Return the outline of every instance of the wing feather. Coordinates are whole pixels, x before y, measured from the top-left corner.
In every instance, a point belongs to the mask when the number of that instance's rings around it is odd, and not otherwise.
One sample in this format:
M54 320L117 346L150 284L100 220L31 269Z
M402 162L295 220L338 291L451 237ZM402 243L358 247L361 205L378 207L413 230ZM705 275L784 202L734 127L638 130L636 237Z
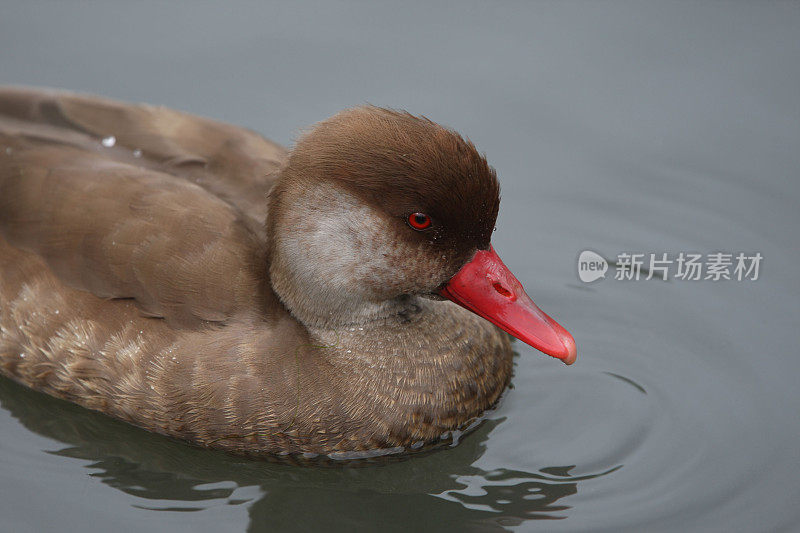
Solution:
M61 281L104 298L133 298L144 313L184 324L211 321L219 322L240 313L263 314L272 295L267 282L263 219L266 214L266 195L284 156L282 149L250 132L165 109L130 105L73 94L18 90L0 90L0 232L12 246L38 253ZM100 139L114 135L114 146L104 146ZM142 150L140 158L131 150Z

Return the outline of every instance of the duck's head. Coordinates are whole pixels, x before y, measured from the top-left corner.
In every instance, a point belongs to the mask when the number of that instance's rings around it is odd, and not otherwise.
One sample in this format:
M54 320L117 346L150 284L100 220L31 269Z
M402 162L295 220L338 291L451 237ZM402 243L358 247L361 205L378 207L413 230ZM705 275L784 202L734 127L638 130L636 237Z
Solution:
M499 185L494 171L470 142L454 132L424 118L375 107L362 107L345 111L319 124L299 139L271 195L267 229L271 246L270 275L273 288L290 311L305 324L316 327L336 327L361 324L394 314L416 296L450 300L483 317L524 342L571 365L577 354L572 336L536 306L493 249L490 242L499 208Z

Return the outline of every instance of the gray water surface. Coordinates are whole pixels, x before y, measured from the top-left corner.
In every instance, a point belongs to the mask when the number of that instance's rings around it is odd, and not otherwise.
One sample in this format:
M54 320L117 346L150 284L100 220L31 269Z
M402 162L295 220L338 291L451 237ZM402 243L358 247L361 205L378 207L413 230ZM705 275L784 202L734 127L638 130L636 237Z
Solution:
M504 191L494 246L540 306L571 330L578 344L579 362L568 368L519 343L513 388L481 427L455 447L399 463L357 468L302 468L239 459L186 446L0 380L0 531L68 531L455 530L638 531L800 531L800 305L800 242L800 2L697 2L425 3L400 9L347 2L267 4L176 2L0 3L0 83L59 87L168 106L246 126L287 145L302 128L345 107L368 102L422 113L469 136L497 169ZM575 258L586 248L612 259L620 252L760 252L764 258L758 281L615 281L613 275L589 285L578 281Z

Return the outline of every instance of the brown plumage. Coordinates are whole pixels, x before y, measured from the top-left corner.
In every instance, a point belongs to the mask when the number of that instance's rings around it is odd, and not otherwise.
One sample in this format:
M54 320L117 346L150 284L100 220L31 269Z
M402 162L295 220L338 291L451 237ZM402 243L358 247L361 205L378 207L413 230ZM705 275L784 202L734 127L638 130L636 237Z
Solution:
M132 105L56 91L5 88L0 91L0 373L33 388L155 431L206 446L249 455L295 453L344 454L366 450L417 447L469 422L494 404L510 379L512 354L508 336L485 320L434 295L479 249L487 249L500 202L496 175L468 140L426 119L374 107L351 109L322 122L300 139L291 153L251 132L166 109ZM430 231L413 231L406 222L409 211L427 213L434 222Z

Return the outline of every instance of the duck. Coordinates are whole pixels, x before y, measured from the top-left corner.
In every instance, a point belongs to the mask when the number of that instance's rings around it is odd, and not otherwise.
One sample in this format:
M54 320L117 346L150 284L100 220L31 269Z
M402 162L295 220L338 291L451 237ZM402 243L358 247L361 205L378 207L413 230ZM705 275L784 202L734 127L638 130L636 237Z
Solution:
M369 105L346 109L303 132L289 150L249 130L162 107L128 103L55 89L0 87L0 374L23 385L148 430L200 446L246 456L357 457L422 449L470 426L497 403L512 376L512 336L569 365L576 360L575 340L563 327L537 307L491 245L501 195L496 172L469 139L425 117Z

